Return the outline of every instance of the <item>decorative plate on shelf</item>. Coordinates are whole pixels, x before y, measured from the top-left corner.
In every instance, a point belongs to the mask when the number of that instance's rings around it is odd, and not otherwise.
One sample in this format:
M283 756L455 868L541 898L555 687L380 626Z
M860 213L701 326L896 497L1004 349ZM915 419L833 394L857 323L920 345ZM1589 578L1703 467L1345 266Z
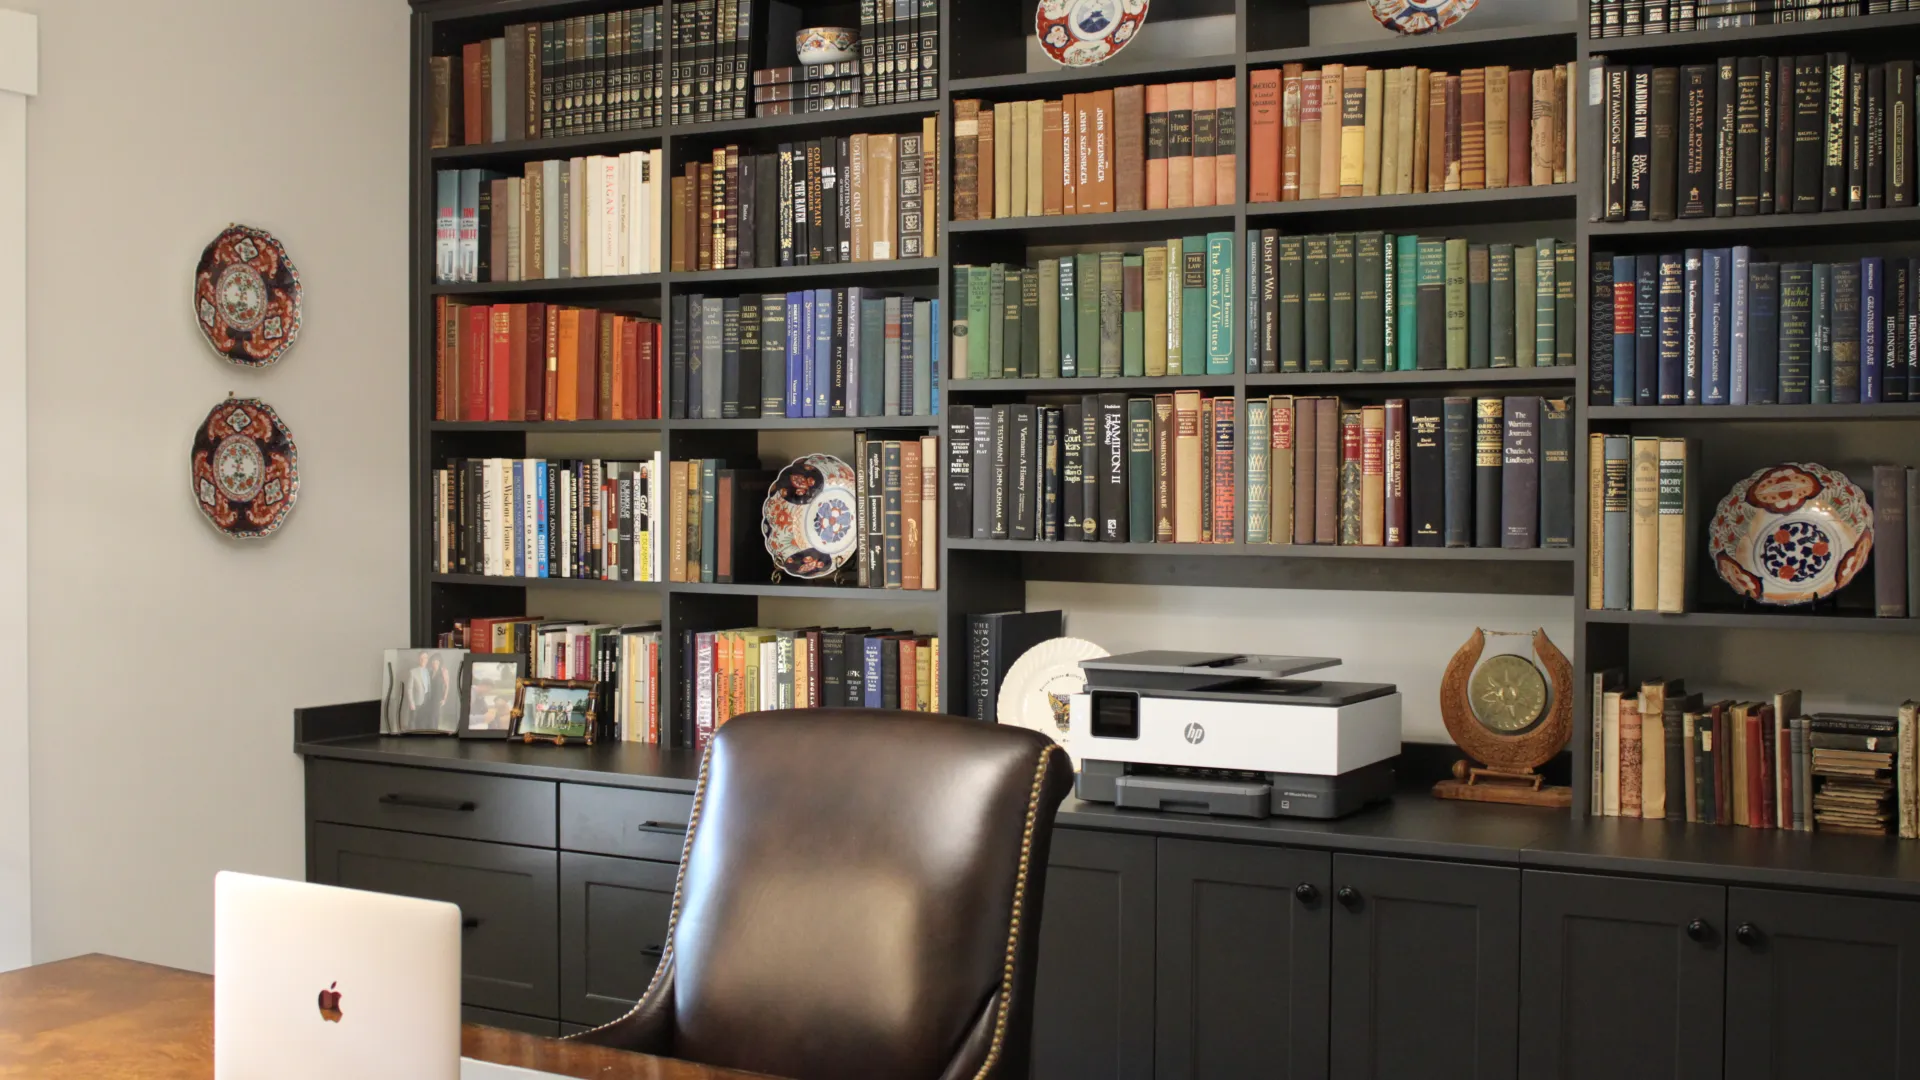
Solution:
M763 507L762 532L765 545L777 568L791 577L814 580L834 574L855 552L859 543L855 470L841 459L827 454L808 454L786 465L774 479Z
M223 231L203 251L196 272L193 303L198 327L215 352L232 363L248 367L266 367L278 362L293 345L301 327L302 287L300 277L281 243L268 232L237 224Z
M1056 62L1069 67L1093 66L1111 58L1137 36L1147 14L1149 0L1041 0L1036 10L1036 33L1047 56Z
M1843 474L1815 463L1782 463L1762 469L1737 484L1719 504L1709 527L1711 557L1721 578L1740 596L1766 604L1785 606L1803 604L1828 597L1851 582L1865 566L1874 542L1871 507L1865 494Z
M1381 24L1399 33L1412 35L1430 33L1448 29L1472 11L1479 0L1369 0L1373 15Z
M1072 695L1085 692L1086 679L1080 661L1108 657L1109 651L1084 639L1062 637L1040 642L1021 655L1009 669L999 691L997 703L999 722L1042 732L1066 749L1077 770L1080 761L1069 740L1068 710Z
M226 535L241 539L264 538L278 529L292 510L299 488L296 446L284 424L270 406L254 398L230 398L213 408L196 432L191 455L192 486L196 504L212 524Z

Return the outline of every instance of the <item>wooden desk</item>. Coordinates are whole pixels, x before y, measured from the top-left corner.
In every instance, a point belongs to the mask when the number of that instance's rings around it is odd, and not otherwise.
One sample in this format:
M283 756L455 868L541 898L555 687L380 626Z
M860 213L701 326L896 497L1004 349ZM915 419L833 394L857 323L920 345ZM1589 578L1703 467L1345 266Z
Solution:
M209 1080L213 1069L212 979L208 976L101 955L92 955L0 974L0 1077L32 1077L36 1080ZM594 1080L746 1080L757 1075L469 1025L462 1032L462 1053L476 1059Z

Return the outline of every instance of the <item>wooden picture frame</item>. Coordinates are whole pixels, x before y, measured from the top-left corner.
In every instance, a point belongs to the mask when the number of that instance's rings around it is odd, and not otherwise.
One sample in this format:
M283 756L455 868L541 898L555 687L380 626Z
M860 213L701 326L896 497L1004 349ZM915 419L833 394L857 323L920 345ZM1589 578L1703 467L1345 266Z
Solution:
M522 679L517 681L515 701L512 713L512 736L526 743L547 742L557 745L572 743L594 744L597 736L599 683L586 680ZM557 717L564 717L565 723L554 723Z
M525 658L518 654L490 654L472 653L465 659L460 674L461 715L458 736L463 739L509 739L513 733L516 704L519 698L519 685L525 675Z

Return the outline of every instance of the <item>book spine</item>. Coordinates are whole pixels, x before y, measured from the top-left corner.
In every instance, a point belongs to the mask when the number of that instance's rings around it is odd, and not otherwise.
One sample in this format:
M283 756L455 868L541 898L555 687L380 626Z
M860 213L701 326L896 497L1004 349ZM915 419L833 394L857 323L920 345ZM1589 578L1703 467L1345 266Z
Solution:
M1498 546L1509 548L1533 548L1539 546L1540 473L1540 398L1525 396L1505 398L1501 449ZM1476 480L1485 480L1485 475L1476 475Z
M1652 111L1653 67L1639 65L1629 71L1626 173L1626 220L1649 220L1652 185L1651 167L1652 147Z
M1446 477L1443 435L1443 402L1436 398L1417 398L1407 402L1407 530L1409 547L1442 547L1445 542L1445 511Z
M1475 461L1475 404L1473 399L1448 397L1443 401L1442 422L1444 480L1443 529L1444 547L1474 547L1476 513L1474 499Z
M1715 153L1713 217L1734 217L1736 205L1736 137L1738 126L1739 86L1737 74L1738 58L1726 57L1716 63L1715 116Z
M1408 449L1407 403L1405 399L1388 399L1384 405L1382 419L1383 434L1382 438L1383 506L1382 543L1388 547L1408 547L1408 507L1407 503Z
M1630 552L1631 520L1632 441L1629 437L1608 435L1603 439L1604 485L1602 490L1604 563L1602 572L1603 592L1602 606L1606 609L1623 610L1631 606Z
M1830 211L1848 209L1848 152L1849 118L1848 97L1850 85L1848 56L1844 53L1828 53L1826 59L1826 84L1823 141L1821 210Z
M1476 403L1474 490L1474 547L1502 547L1502 467L1505 401L1500 398L1480 398ZM1537 448L1537 428L1532 433Z
M1487 367L1502 368L1515 366L1515 327L1514 248L1512 244L1494 243L1487 247L1487 277L1488 299L1485 311ZM1610 338L1608 338L1609 354L1603 361L1610 367ZM1472 269L1470 265L1470 290L1472 286ZM1477 329L1474 340L1479 341Z
M1572 548L1574 535L1573 502L1576 487L1573 469L1573 426L1570 400L1563 398L1541 400L1539 416L1539 468L1538 489L1539 546L1547 548Z
M1884 556L1874 558L1875 614L1881 618L1905 618L1909 616L1907 576L1913 571L1902 548L1908 529L1907 519L1912 510L1907 504L1907 470L1899 465L1874 465L1873 470L1873 524L1876 538L1885 537Z

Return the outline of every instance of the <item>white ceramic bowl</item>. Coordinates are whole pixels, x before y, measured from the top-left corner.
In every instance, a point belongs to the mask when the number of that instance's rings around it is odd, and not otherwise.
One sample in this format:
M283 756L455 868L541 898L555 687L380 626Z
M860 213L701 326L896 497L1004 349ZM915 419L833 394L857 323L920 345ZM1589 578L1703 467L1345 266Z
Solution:
M795 42L799 64L806 65L843 62L857 59L858 33L856 29L843 27L814 27L801 30L796 34Z

